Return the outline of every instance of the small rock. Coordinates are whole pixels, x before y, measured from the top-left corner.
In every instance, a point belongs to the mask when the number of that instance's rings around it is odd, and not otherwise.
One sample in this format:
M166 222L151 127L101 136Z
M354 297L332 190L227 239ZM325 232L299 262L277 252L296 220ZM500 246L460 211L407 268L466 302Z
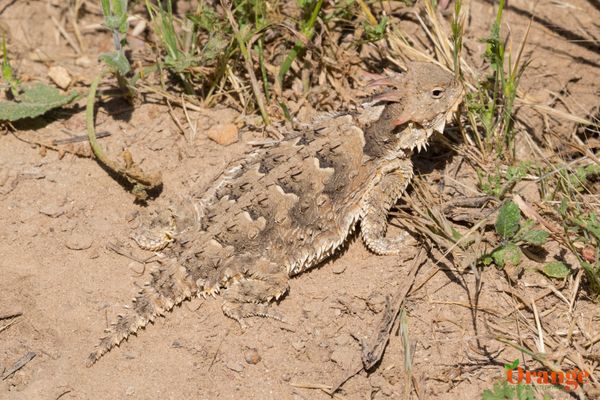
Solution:
M596 258L596 251L593 246L587 245L581 250L581 254L584 259L585 260L590 263L593 263Z
M129 386L126 390L126 395L129 396L133 396L135 393L135 388L133 386Z
M80 67L86 67L84 68L90 67L92 63L89 57L84 55L80 57L75 60L75 64Z
M331 352L330 359L341 367L344 368L349 368L352 366L353 356L352 352L347 348L339 348Z
M210 128L207 133L207 137L219 144L226 146L236 142L238 139L238 129L236 125L231 123L226 124L218 124Z
M295 350L299 351L303 349L305 347L305 343L303 341L299 340L291 343Z
M63 205L49 204L45 204L39 211L40 213L50 217L52 218L56 218L62 215L66 212L66 207L62 206Z
M291 375L287 373L284 373L283 375L282 373L281 380L285 382L289 382L291 379Z
M332 271L335 274L340 274L344 272L346 268L346 266L340 263L337 263L333 266Z
M49 68L48 74L49 78L59 87L62 89L67 89L71 83L72 79L68 71L64 67L60 66L53 66Z
M251 348L246 351L245 351L244 355L245 361L249 364L255 365L259 362L261 361L261 357L256 348Z
M230 361L226 363L226 367L231 370L240 373L238 372L243 372L244 368L244 367L242 364L242 363L234 361Z
M92 238L83 234L74 233L70 235L70 236L65 243L66 247L72 250L84 250L89 248L92 246L93 242Z

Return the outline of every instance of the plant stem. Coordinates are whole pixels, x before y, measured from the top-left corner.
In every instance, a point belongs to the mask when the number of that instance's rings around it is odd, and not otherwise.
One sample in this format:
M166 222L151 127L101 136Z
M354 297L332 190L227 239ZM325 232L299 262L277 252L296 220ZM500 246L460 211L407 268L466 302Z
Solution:
M99 73L92 83L88 94L86 108L86 127L89 141L92 151L99 162L112 172L128 181L133 187L132 191L137 198L144 201L148 196L148 191L155 189L162 185L162 181L160 173L146 174L136 165L134 164L128 151L123 152L127 154L125 167L121 166L107 157L97 142L94 124L94 113L95 97L99 83L103 76L103 73Z

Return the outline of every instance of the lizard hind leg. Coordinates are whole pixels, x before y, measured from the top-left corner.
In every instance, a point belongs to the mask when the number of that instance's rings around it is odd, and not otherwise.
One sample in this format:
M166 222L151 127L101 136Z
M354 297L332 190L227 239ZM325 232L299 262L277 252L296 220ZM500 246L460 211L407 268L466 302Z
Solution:
M252 270L248 271L245 277L229 284L223 293L225 301L223 305L223 310L224 314L231 318L236 320L244 330L246 325L243 319L248 317L257 316L271 318L282 321L285 320L283 316L272 309L269 303L273 300L277 300L286 293L289 287L288 282L289 278L287 273L283 268L279 268L277 264L271 263L265 260L260 260Z

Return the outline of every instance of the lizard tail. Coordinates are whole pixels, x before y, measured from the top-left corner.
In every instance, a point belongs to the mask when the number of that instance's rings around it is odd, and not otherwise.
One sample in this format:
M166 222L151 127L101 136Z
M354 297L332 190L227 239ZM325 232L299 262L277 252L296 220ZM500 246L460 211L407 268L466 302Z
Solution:
M145 327L149 322L153 322L156 316L161 316L166 312L190 297L197 292L197 286L194 280L186 269L175 261L171 261L166 265L152 272L150 282L146 283L133 300L133 304L126 314L120 315L107 331L107 335L101 339L95 351L90 354L87 360L86 366L90 367L106 353L140 329Z

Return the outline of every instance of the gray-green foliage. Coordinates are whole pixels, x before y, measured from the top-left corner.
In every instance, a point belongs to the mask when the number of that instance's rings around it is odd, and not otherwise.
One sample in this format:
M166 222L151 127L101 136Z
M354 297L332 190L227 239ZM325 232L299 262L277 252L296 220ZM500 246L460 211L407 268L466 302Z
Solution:
M109 69L117 78L121 86L129 86L127 79L125 77L131 70L131 66L124 52L124 46L126 43L126 35L128 27L127 18L127 0L101 0L105 26L112 31L115 50L111 52L100 54L99 59L105 63Z
M482 262L487 265L493 263L502 268L508 265L516 266L522 261L523 257L522 246L541 246L545 244L549 235L547 231L538 229L534 229L535 223L533 220L522 220L521 213L519 207L513 201L507 201L500 208L495 224L495 230L500 239L500 244L490 253L483 257ZM541 270L547 275L556 278L563 278L569 275L570 271L563 263L563 269L555 263L550 263Z
M369 24L364 24L365 34L367 41L374 42L379 40L383 38L385 34L387 26L389 21L387 16L383 15L377 25L373 26Z
M557 278L563 278L569 275L570 271L568 267L562 262L558 261L554 261L546 264L543 268L544 274L550 277Z
M26 118L33 118L41 115L52 109L60 107L69 103L79 96L75 91L68 94L64 94L54 87L39 83L21 88L21 83L13 71L8 56L5 39L3 37L2 46L2 78L8 85L14 100L0 101L0 121L9 121L11 122Z
M498 169L495 173L491 174L481 171L477 171L479 182L479 186L483 192L492 196L500 198L510 191L513 187L535 168L530 162L521 162L516 165L507 167L505 172Z
M4 101L0 102L0 121L14 121L26 118L33 118L41 115L53 109L67 104L77 98L78 94L74 91L65 95L59 90L53 87L40 83L23 88L23 91L16 96L14 101Z
M600 298L600 262L598 254L598 248L600 248L600 220L596 212L583 212L576 203L572 205L563 197L558 210L560 215L563 219L563 226L565 227L571 249L579 260L580 265L586 273L592 291L599 300ZM583 250L580 251L572 244L576 242L583 244L589 248L592 254L584 254Z
M493 385L493 390L485 389L482 395L482 400L535 400L536 398L532 385L525 385L521 383L516 385L512 385L505 381L497 383Z
M496 231L502 240L507 240L515 236L520 226L520 211L517 205L513 201L508 201L500 208L498 216L496 221L495 226Z

